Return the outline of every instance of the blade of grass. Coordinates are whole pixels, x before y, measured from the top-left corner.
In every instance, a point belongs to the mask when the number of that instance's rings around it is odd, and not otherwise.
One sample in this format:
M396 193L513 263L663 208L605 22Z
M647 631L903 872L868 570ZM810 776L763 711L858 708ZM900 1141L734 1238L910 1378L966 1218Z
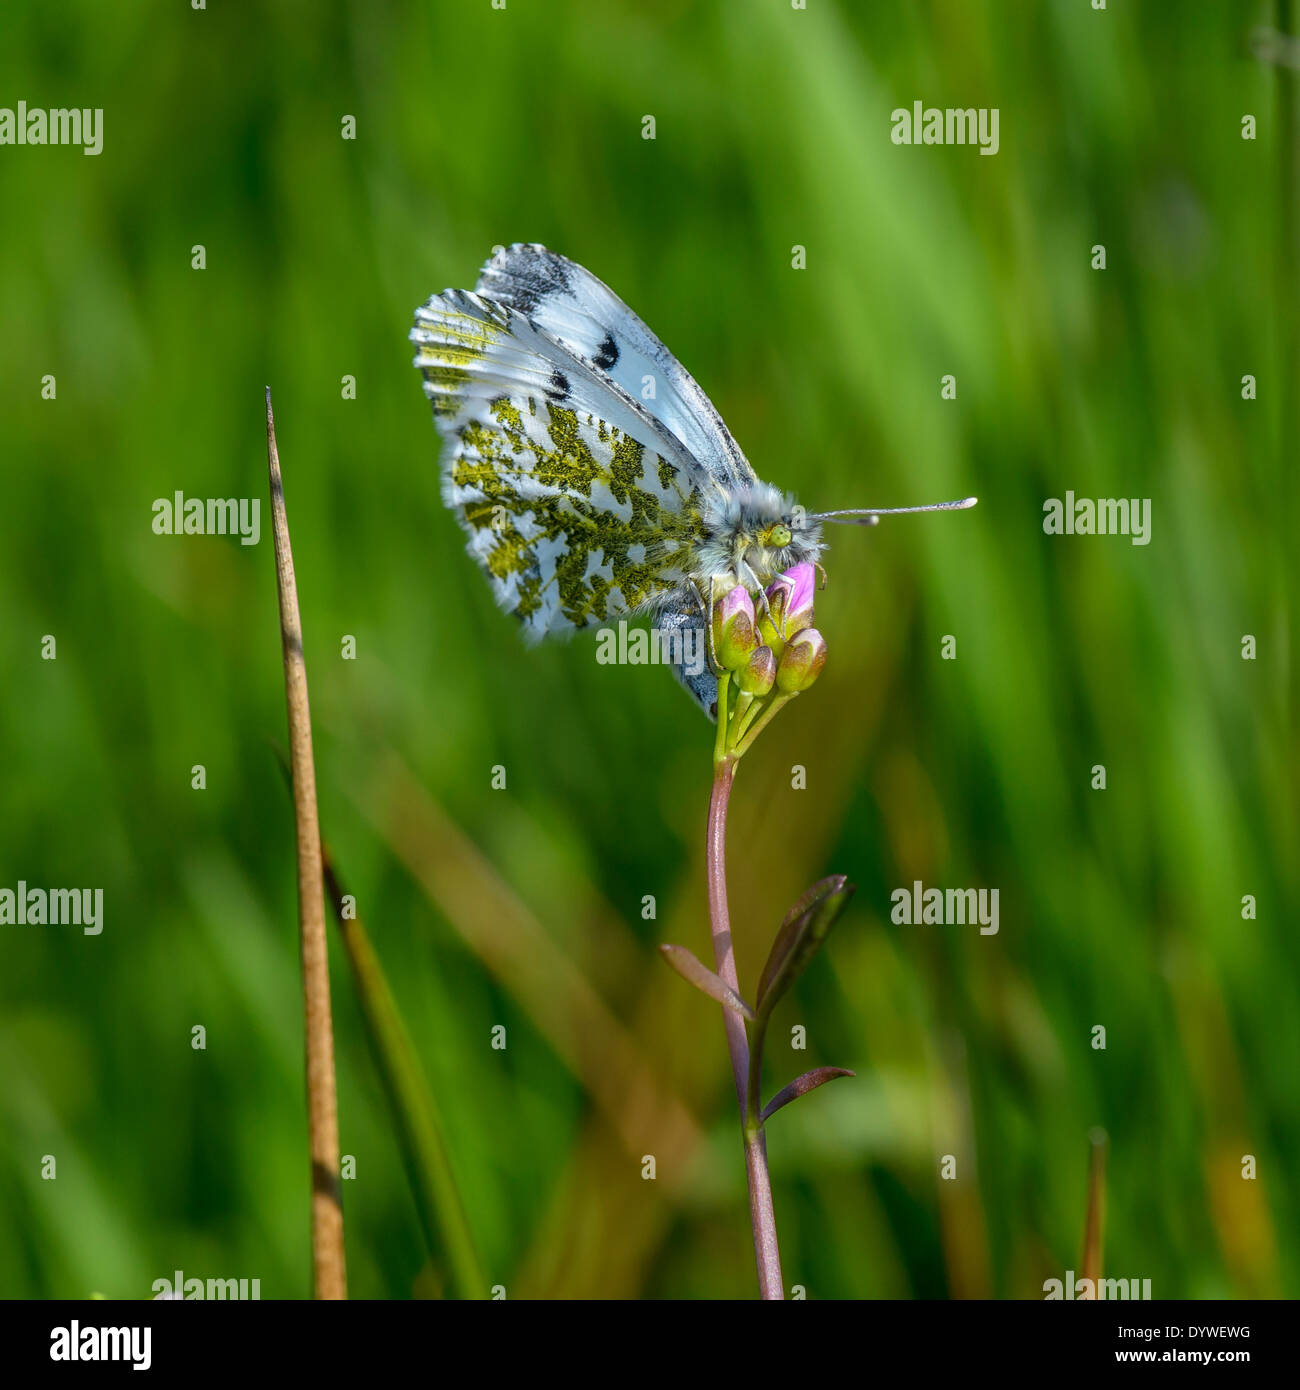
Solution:
M1102 1274L1104 1238L1105 1188L1105 1171L1108 1138L1104 1130L1096 1127L1089 1135L1090 1149L1087 1214L1085 1224L1084 1243L1080 1266L1082 1278L1094 1281L1094 1289Z
M436 1261L445 1257L458 1295L463 1299L487 1299L489 1289L447 1151L440 1113L374 948L359 916L344 916L344 894L327 847L321 845L325 883L350 966L372 1052L389 1103L403 1159L430 1255Z
M321 854L308 695L299 608L270 391L265 390L269 481L281 626L295 822L301 964L303 987L308 1127L312 1185L311 1226L314 1294L318 1299L346 1299L346 1267L339 1173L339 1136Z

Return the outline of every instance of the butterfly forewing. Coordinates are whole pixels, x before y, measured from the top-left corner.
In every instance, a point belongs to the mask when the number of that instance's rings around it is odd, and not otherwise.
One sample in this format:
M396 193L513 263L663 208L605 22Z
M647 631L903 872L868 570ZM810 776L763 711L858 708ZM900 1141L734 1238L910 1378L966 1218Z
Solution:
M691 460L713 481L727 487L757 482L754 472L709 399L677 359L610 288L584 268L540 245L519 243L502 249L483 269L477 286L480 293L520 311L571 353L587 361L640 404L673 435Z
M439 430L447 443L443 465L443 497L469 534L468 550L485 570L501 605L516 614L533 639L670 603L681 591L700 532L700 473L677 439L623 390L521 313L481 295L449 290L418 310L411 336Z

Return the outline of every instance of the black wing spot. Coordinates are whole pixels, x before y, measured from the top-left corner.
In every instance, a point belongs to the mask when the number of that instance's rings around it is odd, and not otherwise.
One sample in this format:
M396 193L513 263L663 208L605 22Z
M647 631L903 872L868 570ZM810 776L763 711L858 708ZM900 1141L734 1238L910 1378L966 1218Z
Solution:
M594 365L603 370L607 371L615 365L619 358L619 349L611 335L607 334L593 359Z
M506 301L527 315L532 315L543 300L567 293L569 286L569 276L564 260L542 246L525 246L511 247L499 263L493 261L483 279L505 278L507 285Z
M568 378L559 369L555 369L551 376L548 394L558 401L562 401L568 399L570 388Z

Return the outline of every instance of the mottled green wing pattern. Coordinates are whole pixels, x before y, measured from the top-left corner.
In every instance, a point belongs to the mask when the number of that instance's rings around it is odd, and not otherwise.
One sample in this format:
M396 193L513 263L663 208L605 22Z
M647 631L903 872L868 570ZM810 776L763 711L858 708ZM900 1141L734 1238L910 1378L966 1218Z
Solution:
M446 291L418 311L411 337L439 431L446 441L442 493L469 536L468 551L486 571L500 604L517 615L533 640L681 600L701 533L700 488L710 484L680 444L621 388L512 309L467 291Z

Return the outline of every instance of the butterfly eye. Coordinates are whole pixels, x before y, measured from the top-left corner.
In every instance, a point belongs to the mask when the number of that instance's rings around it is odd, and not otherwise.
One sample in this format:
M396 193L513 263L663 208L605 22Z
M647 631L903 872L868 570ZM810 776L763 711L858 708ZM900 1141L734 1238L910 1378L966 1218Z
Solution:
M792 544L792 533L789 527L782 523L776 523L768 528L764 537L765 544L773 547L782 548Z

